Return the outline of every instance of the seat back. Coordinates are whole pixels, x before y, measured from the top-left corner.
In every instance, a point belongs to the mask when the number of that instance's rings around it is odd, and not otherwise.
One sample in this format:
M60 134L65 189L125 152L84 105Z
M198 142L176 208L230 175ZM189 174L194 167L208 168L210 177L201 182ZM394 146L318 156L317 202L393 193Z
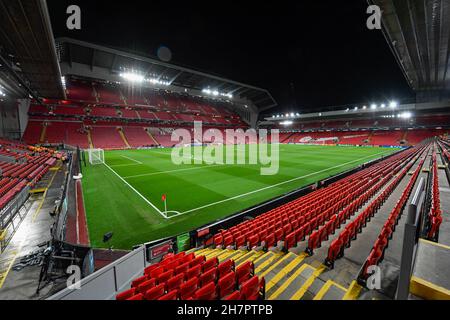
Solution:
M236 275L238 283L239 284L243 283L254 275L254 266L253 262L249 261L245 263L236 268Z
M132 288L130 289L117 294L115 299L121 301L126 300L132 297L136 294L136 288Z
M234 270L235 262L231 259L228 260L218 265L218 271L219 275L217 276L221 277L225 275Z
M184 281L184 274L179 274L171 278L167 281L167 285L166 288L168 292L172 291L179 288Z
M204 273L216 267L219 263L219 261L217 257L210 259L206 261L202 264L202 269L203 273Z
M204 273L200 276L200 285L203 286L209 283L210 282L216 282L217 278L217 267L214 268Z
M180 285L179 294L180 292L180 299L182 300L186 300L192 297L194 293L198 290L199 286L199 281L197 277L195 277Z
M161 284L149 290L145 293L144 298L147 300L155 300L164 295L165 291L165 285L163 284Z
M140 284L137 288L137 292L140 293L144 294L150 289L154 287L155 287L156 283L156 279L150 279Z
M231 271L227 274L219 279L218 284L218 288L219 298L223 298L228 295L232 293L236 288L236 277L235 273Z
M160 297L158 300L162 301L177 300L178 294L178 290L173 290L168 293Z
M194 300L213 300L217 299L217 289L214 283L212 282L211 282L196 291L193 297Z

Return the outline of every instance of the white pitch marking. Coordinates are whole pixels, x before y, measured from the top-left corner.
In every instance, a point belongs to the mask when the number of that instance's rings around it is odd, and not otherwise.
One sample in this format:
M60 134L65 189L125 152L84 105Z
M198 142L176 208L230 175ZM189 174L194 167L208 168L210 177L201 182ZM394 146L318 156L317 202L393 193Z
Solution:
M220 164L216 165L207 165L200 167L194 167L190 168L180 169L165 171L161 171L150 173L137 175L129 176L124 177L124 179L129 179L141 177L157 175L169 173L179 172L186 171L197 170L209 168L214 167L223 166L226 164Z
M315 175L324 172L344 166L370 157L373 157L374 155L363 157L352 161L328 168L315 172L299 177L288 180L256 190L243 194L212 203L193 209L180 213L178 215L166 218L171 219L175 217L193 212L222 203L247 196L256 193L276 187L282 185L301 179ZM381 152L376 154L374 156L382 154L385 152Z
M137 194L147 203L153 208L162 216L166 219L167 219L167 216L166 216L152 203L145 197L140 193L132 186L126 181L116 172L108 165L105 163L103 164L111 171L120 179Z
M142 165L143 163L132 158L122 155L120 156L122 157L137 163L138 164Z

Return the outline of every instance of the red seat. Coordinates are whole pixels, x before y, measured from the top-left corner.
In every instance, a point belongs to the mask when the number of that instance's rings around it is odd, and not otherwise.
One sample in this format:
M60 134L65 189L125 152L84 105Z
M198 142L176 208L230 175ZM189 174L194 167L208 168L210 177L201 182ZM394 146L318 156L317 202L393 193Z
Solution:
M155 268L149 272L150 278L156 278L163 273L164 273L164 268L162 266L158 266L160 267Z
M191 268L186 271L186 277L188 280L192 278L200 276L200 275L202 271L202 267L201 265L197 265Z
M200 285L203 286L209 283L210 282L216 282L217 278L217 268L214 268L204 273L200 276Z
M144 275L146 275L150 277L151 277L150 273L152 273L150 272L160 267L158 264L153 264L155 265L152 265L144 269Z
M217 247L222 245L223 244L223 240L224 240L222 235L218 234L219 235L214 236L214 245L217 246Z
M284 236L283 229L279 228L281 229L277 229L275 232L275 236L277 242L278 241L283 240Z
M136 288L132 288L130 289L117 294L116 296L116 300L123 301L121 300L126 300L132 297L136 294Z
M150 279L140 284L137 288L137 292L144 294L150 289L154 287L155 287L156 283L156 279Z
M295 233L296 232L292 232L286 236L285 243L284 245L286 250L290 250L288 249L295 247L297 244Z
M223 300L231 301L235 301L242 300L242 295L240 291L235 291L224 299Z
M175 268L174 275L182 274L187 272L189 270L190 266L190 262L184 262L186 263L182 264L179 266Z
M195 254L193 253L189 253L191 254L186 255L183 257L181 259L180 265L182 265L190 262L195 259Z
M181 285L179 291L181 300L186 300L192 297L195 292L198 289L199 281L196 277L189 280Z
M236 268L236 272L235 270L237 280L239 285L244 282L251 278L254 274L254 266L253 262L250 261L243 264Z
M193 300L213 300L217 299L218 295L217 294L217 289L214 283L212 282L211 282L196 291L193 297Z
M235 264L233 260L230 259L218 265L218 268L219 278L225 275L234 270L234 268Z
M184 281L184 274L179 274L169 279L167 282L166 290L169 292L179 288Z
M236 249L240 249L238 248L245 246L245 236L243 235L236 237Z
M190 262L190 266L191 268L197 265L199 265L203 263L206 259L205 256L198 256L200 257L196 257L195 259Z
M158 276L157 281L158 284L160 284L164 283L172 277L174 273L174 270L170 270Z
M219 279L218 284L219 298L223 298L228 295L232 293L236 288L236 277L234 272L231 272L224 276Z
M255 276L243 283L241 287L241 292L245 300L258 300L259 297L263 298L264 294L264 290L265 282L263 277L260 282L259 277Z
M204 273L212 269L213 268L217 267L217 266L219 263L219 261L217 257L210 259L206 261L202 264L202 269L203 273Z
M144 296L140 293L138 294L133 296L125 300L132 301L139 301L144 300Z
M233 236L229 235L230 236L226 236L224 239L223 245L225 248L233 245L234 241L234 240Z
M248 243L248 248L251 249L257 246L258 246L259 242L259 238L258 235L254 235L250 237L249 236Z
M146 281L148 279L147 276L142 276L132 281L131 286L132 288L136 288L137 287L142 283Z
M276 245L276 241L275 236L272 232L271 234L268 234L265 240L264 248L268 249L275 246Z
M165 285L163 284L161 284L147 291L144 296L146 300L155 300L164 295L165 293Z
M178 292L178 290L173 290L168 293L164 295L159 298L157 299L161 301L177 300Z

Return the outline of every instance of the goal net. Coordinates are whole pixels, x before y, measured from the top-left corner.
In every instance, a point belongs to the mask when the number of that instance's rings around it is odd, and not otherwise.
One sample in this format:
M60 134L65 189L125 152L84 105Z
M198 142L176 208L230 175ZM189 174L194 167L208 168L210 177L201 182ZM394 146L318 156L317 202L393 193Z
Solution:
M88 149L89 161L90 164L93 165L103 164L104 162L104 150L102 149Z

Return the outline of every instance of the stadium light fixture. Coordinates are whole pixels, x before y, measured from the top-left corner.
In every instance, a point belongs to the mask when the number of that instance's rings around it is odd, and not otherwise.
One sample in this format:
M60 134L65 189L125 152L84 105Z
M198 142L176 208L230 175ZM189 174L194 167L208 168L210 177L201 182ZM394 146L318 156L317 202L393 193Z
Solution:
M298 113L295 114L297 115L295 116L300 117L300 114Z
M390 108L394 108L393 109L397 107L398 105L399 104L395 101L391 101L393 102L389 102L391 103L389 104Z
M120 76L126 80L131 82L140 83L144 82L145 78L143 75L135 74L137 73L133 73L127 72L129 73L121 73Z
M387 106L385 104L381 104L381 108L383 108L383 109Z
M412 118L412 113L410 112L404 112L400 114L399 113L398 117L404 119L408 119Z
M377 105L376 104L372 104L371 107L372 110L376 110L377 109Z
M290 116L293 117L296 115L293 113L291 113Z
M61 79L61 83L63 87L64 90L66 90L66 80L64 76L62 76Z
M285 122L280 122L280 125L288 126L293 124L293 122L291 121L283 121Z
M363 108L361 109L366 110L367 108L367 106L363 106Z

